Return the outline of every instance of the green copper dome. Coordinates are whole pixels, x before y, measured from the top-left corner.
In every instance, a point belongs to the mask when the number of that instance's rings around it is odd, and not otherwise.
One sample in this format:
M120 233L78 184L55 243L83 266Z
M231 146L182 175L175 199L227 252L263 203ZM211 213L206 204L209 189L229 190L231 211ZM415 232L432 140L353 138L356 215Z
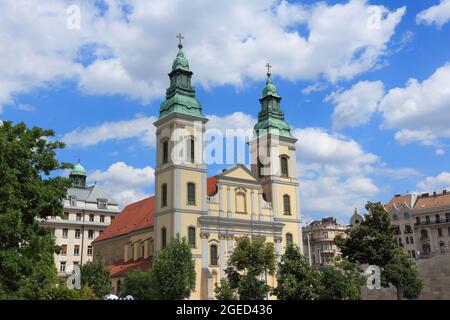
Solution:
M181 49L180 49L174 61L173 60L172 70L181 70L190 71L189 69L189 65L188 61L185 57L184 54Z
M87 176L87 173L84 167L79 163L77 163L72 170L70 174L72 177L72 175Z
M263 89L262 96L263 97L269 96L278 97L279 99L279 95L278 95L276 86L273 84L270 78L268 78L266 82L266 84Z
M260 99L261 109L258 115L258 123L253 127L257 137L269 134L281 136L289 139L296 140L292 135L290 129L289 124L286 122L283 111L281 109L281 98L278 94L276 86L271 82L271 73L268 71L268 77L262 92L262 96Z
M160 104L160 109L159 120L173 114L177 114L191 116L203 119L207 119L203 116L201 104L196 98L195 93L195 89L192 85L191 80L193 74L190 70L188 61L184 55L182 48L181 40L183 37L179 34L180 43L178 46L179 50L173 63L171 72L169 73L170 85L166 92L166 99Z

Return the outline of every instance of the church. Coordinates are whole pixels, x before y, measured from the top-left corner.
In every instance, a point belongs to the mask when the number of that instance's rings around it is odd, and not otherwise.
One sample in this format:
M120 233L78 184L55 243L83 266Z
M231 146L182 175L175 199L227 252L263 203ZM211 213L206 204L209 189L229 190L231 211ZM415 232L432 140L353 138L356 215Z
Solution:
M225 275L224 270L237 238L244 236L258 237L274 244L277 254L281 254L287 244L294 243L303 249L298 179L296 173L296 140L292 135L281 108L281 99L271 79L270 64L267 75L267 80L259 100L261 106L253 137L249 142L251 167L239 163L209 178L204 158L206 119L200 101L196 100L195 89L191 83L193 73L183 52L180 35L179 49L169 74L170 85L166 91L166 98L160 106L159 117L154 124L156 128L155 192L153 196L128 205L93 242L95 252L100 253L109 268L112 286L117 291L127 271L137 268L143 270L151 268L153 257L177 235L186 238L192 249L196 272L196 287L189 299L214 299L214 288ZM269 277L268 282L270 286L276 286L275 277Z

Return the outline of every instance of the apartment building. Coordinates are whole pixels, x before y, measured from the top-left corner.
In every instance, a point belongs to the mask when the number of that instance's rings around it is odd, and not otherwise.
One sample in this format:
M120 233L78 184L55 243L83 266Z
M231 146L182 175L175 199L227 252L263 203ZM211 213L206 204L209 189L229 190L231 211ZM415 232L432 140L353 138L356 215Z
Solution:
M73 187L68 189L67 196L63 201L64 209L64 213L62 217L48 217L47 219L40 221L40 225L51 228L55 237L55 242L61 249L59 254L55 254L55 265L58 271L58 275L64 277L72 273L74 265L82 265L93 259L94 253L92 242L112 221L119 212L118 204L102 191L100 187L96 185L86 187L86 181L87 175L86 171L82 165L78 163L71 172L70 175L74 182Z

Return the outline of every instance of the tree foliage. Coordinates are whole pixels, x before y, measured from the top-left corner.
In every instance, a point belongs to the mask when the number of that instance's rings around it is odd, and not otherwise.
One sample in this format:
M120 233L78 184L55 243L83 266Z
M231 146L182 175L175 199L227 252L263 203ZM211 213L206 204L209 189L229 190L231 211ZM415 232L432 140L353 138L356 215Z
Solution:
M109 276L109 272L103 263L101 256L97 255L93 261L89 261L81 267L81 281L82 285L91 287L96 297L100 299L109 293L111 289Z
M277 281L278 285L274 292L280 300L313 300L319 298L318 289L320 282L320 273L311 267L304 256L296 245L288 245L278 264Z
M136 269L128 271L123 282L119 293L121 296L125 296L130 295L134 298L138 300L151 300L157 298L155 291L155 285L153 277L153 270L143 271Z
M368 213L365 217L365 220L358 226L351 228L347 237L338 236L335 240L337 244L340 248L343 256L352 262L363 264L375 265L381 268L381 282L384 288L392 284L396 287L399 300L403 297L414 298L419 295L423 285L419 277L415 263L407 254L403 249L396 246L394 240L394 233L389 214L380 203L374 203L368 202L366 206Z
M187 243L185 238L181 239L178 235L163 249L159 251L152 268L152 275L151 279L154 284L155 296L157 299L170 300L176 300L188 298L193 290L195 290L195 281L196 277L195 268L195 263L192 256L191 248Z
M264 300L272 289L267 283L267 275L275 273L275 252L273 244L264 242L264 240L258 238L252 239L248 237L243 237L237 240L236 246L231 255L228 261L228 265L225 271L227 279L220 284L215 290L217 298L223 298L232 299L237 298L243 300Z
M60 164L55 157L57 149L63 148L64 144L51 139L54 135L53 130L45 130L36 127L28 128L22 123L15 125L5 120L0 126L0 278L0 298L18 298L31 299L38 298L41 290L52 287L56 280L56 270L54 264L53 254L58 251L50 231L40 227L35 219L61 215L63 209L61 201L70 185L70 180L60 177L49 177L54 171L69 168L70 164Z

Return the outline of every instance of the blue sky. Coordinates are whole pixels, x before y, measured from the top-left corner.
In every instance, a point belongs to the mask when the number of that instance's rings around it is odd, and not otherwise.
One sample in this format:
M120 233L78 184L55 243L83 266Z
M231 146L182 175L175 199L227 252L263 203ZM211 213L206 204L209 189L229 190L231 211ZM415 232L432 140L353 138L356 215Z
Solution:
M55 129L58 138L68 144L58 155L61 161L75 162L79 158L90 174L90 181L98 183L123 204L153 193L154 145L154 121L168 85L167 75L177 51L175 35L181 32L185 35L184 50L194 74L193 79L205 114L211 117L209 127L252 128L260 106L258 101L265 79L265 62L271 61L274 81L282 98L282 108L295 136L299 139L297 150L303 216L308 219L334 215L345 223L355 207L362 211L366 200L387 202L396 193L437 191L450 186L449 150L450 96L450 1L270 1L158 1L131 0L115 1L36 1L31 3L10 0L0 3L0 38L10 45L0 48L0 119ZM224 165L213 165L209 169L211 176Z

